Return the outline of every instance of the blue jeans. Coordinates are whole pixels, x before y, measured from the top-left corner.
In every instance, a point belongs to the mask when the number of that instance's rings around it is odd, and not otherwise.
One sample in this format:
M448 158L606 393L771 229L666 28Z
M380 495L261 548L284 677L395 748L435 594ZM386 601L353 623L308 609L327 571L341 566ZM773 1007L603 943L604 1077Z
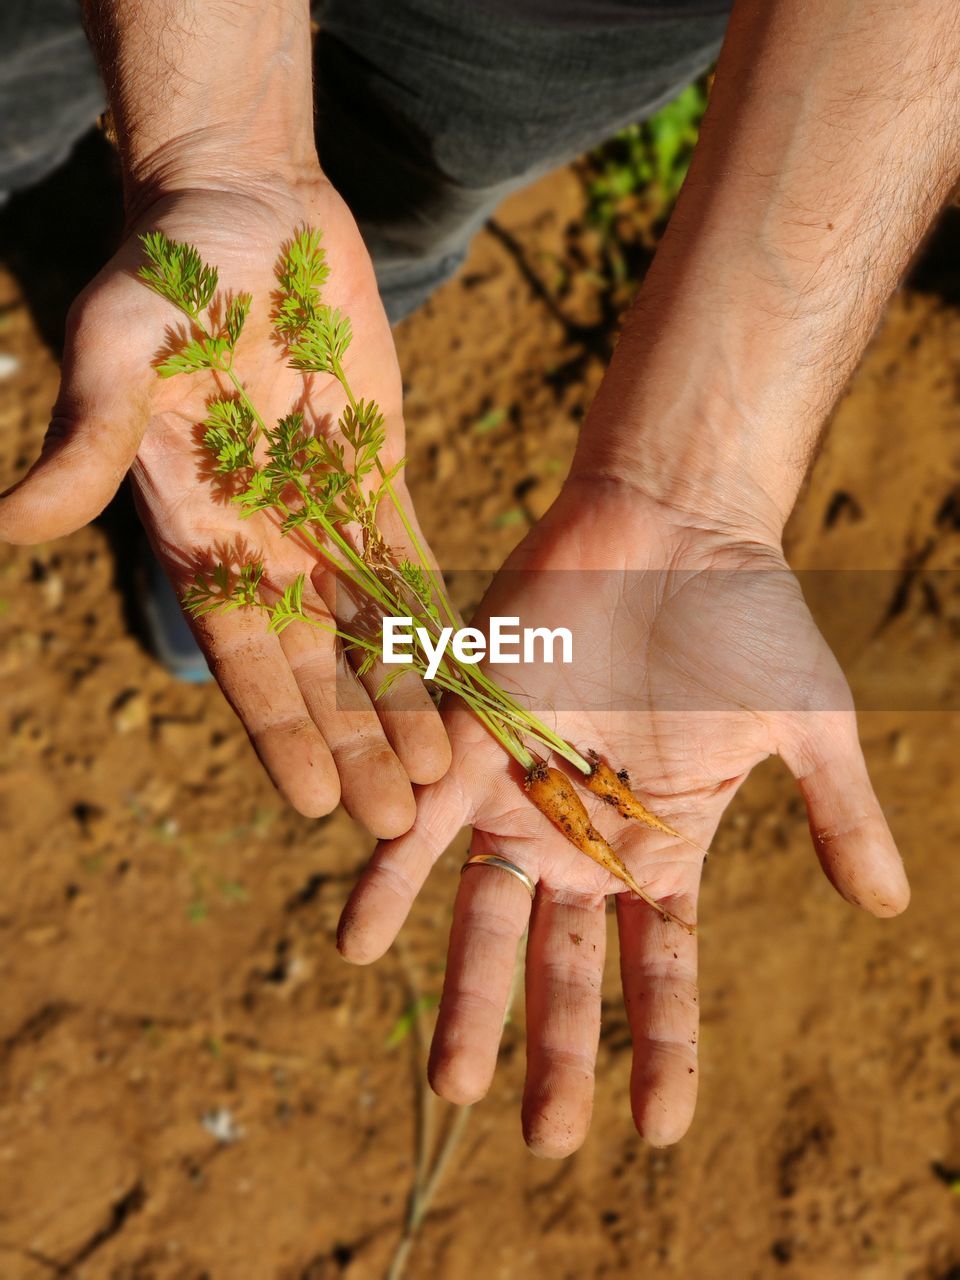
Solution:
M583 20L561 24L545 19L519 19L480 0L328 0L319 7L322 26L315 47L318 149L324 170L352 209L373 259L385 304L392 321L409 313L459 267L473 234L507 193L583 152L628 123L647 117L710 64L716 55L726 21L726 0L706 1L695 14L660 16L637 12L629 21L590 20L590 0L582 0ZM3 0L0 16L0 198L49 174L104 109L105 93L81 25L77 0Z

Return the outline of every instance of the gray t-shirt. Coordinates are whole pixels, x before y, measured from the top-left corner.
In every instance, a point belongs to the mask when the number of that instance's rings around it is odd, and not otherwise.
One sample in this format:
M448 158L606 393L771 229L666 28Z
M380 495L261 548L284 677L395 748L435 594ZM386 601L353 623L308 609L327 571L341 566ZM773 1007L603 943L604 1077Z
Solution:
M709 17L729 13L734 0L477 0L477 6L516 20L563 26L600 27L642 22L648 19Z

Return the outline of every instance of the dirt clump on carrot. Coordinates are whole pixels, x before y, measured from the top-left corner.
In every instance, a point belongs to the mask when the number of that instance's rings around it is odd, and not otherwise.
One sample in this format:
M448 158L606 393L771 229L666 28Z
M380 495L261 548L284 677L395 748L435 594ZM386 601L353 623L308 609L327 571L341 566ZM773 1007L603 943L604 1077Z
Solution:
M695 927L674 915L640 886L630 871L600 833L596 830L582 801L565 774L539 761L526 773L524 787L531 801L544 815L573 845L627 885L631 890L664 918L680 925L691 933L695 932Z

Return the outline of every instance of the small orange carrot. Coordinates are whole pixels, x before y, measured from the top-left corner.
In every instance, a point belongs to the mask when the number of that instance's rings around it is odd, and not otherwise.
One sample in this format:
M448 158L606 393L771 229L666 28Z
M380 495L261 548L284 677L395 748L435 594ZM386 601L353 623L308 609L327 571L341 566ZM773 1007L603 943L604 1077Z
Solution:
M591 765L591 771L585 779L585 785L589 791L617 810L623 817L635 820L650 828L680 840L701 852L705 852L702 848L652 813L629 788L629 776L626 770L614 771L607 761L593 750L587 752Z
M573 845L627 885L631 890L652 907L666 920L673 921L694 934L696 928L674 915L642 888L619 857L592 824L585 806L566 775L540 761L534 764L525 776L524 787L532 802Z

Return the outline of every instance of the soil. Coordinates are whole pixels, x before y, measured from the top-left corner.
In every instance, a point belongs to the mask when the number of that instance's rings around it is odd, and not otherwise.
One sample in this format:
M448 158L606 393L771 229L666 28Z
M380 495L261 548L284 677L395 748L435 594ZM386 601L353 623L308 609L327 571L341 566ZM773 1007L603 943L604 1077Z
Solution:
M54 545L2 551L0 677L0 1280L357 1280L383 1277L402 1234L424 1092L419 1031L401 1034L412 1000L439 992L449 908L466 837L438 865L396 950L370 970L345 966L332 945L340 905L371 844L342 813L314 823L285 810L216 689L176 684L143 649L130 608L134 529L122 501L94 525ZM810 576L810 591L866 710L861 727L872 774L909 867L915 898L904 918L881 922L856 914L834 895L815 865L795 787L776 761L756 769L724 820L707 870L702 908L702 1085L697 1121L678 1148L657 1152L636 1138L629 1117L630 1040L618 992L615 934L611 931L594 1125L583 1151L559 1165L534 1159L522 1145L518 1117L524 1062L522 1009L507 1030L495 1086L473 1113L407 1265L410 1277L675 1277L679 1280L940 1280L960 1276L960 993L957 756L960 524L960 309L929 254L891 313L839 409L788 534L797 567L862 569L838 590L835 576ZM462 590L469 596L553 499L609 348L616 305L576 171L564 170L511 201L477 240L465 270L397 334L407 388L411 481L425 529L442 563L470 570ZM77 163L3 215L0 332L5 374L0 384L0 481L13 480L37 449L57 386L56 351L67 299L112 232L102 204L83 200L84 164ZM61 263L31 268L34 229L64 205L79 210ZM960 240L951 221L934 248L956 253Z

